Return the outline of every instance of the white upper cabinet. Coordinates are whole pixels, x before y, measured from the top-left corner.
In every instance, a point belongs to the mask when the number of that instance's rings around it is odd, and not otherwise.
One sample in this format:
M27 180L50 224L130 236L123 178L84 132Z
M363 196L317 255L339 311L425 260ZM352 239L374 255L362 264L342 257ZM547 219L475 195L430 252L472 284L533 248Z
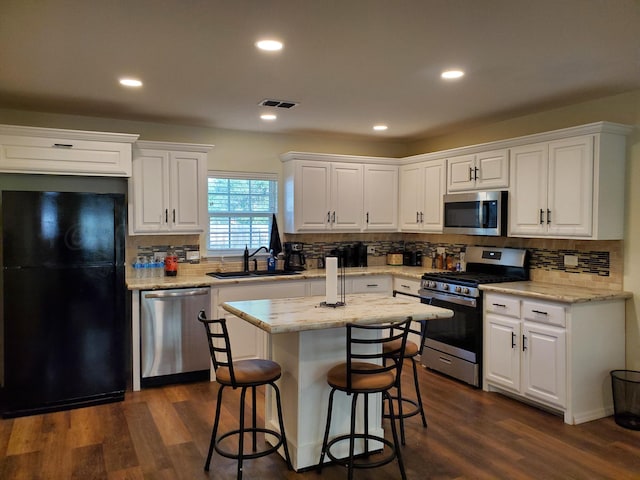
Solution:
M285 163L285 231L289 233L323 231L358 231L362 229L363 215L363 166L359 164L309 161L294 161Z
M137 135L27 127L0 125L0 172L13 173L28 173L66 175L129 177L132 171L132 143L136 141Z
M395 231L398 227L398 166L388 165L366 164L364 168L364 228L368 231Z
M298 152L291 152L282 155L284 166L284 188L285 232L290 233L342 231L341 232L380 231L396 230L397 226L397 167L382 163L384 159Z
M329 205L330 221L327 225L328 229L346 231L358 231L362 229L363 225L363 165L350 163L333 163L330 165L331 177L331 192Z
M580 136L514 147L511 152L510 236L599 239L623 239L624 206L624 185L625 139L623 135L604 133Z
M133 175L129 182L129 234L199 233L205 230L207 218L207 151L211 149L212 145L200 145L153 142L138 142L134 148Z
M443 228L443 197L446 186L445 180L446 176L446 161L442 159L400 166L400 191L399 214L400 231L415 231L441 233Z
M492 151L483 152L452 157L447 160L447 192L454 192L480 190L490 190L509 187L509 154L507 149L501 149Z

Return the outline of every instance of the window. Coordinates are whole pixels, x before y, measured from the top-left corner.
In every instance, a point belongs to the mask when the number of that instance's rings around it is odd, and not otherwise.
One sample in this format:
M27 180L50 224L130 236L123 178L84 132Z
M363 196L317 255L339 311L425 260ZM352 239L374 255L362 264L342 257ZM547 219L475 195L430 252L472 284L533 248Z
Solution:
M246 245L251 249L269 245L272 214L277 213L277 178L275 174L251 174L220 172L210 172L208 178L208 206L209 228L207 243L207 249L210 255L241 253Z

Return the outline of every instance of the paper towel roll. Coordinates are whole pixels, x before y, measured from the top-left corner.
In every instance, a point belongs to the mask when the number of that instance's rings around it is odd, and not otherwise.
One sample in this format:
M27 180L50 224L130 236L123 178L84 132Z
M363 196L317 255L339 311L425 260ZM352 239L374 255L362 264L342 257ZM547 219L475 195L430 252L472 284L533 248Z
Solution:
M338 259L337 257L327 257L325 265L326 281L326 305L333 305L337 304L338 300L338 283L337 279Z

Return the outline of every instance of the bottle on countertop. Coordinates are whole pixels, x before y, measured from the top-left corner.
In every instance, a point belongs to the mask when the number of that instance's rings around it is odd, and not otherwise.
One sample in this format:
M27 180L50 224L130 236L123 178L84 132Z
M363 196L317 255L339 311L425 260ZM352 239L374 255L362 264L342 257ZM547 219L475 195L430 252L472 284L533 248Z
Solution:
M270 250L270 255L267 261L267 270L270 271L275 271L276 269L276 259L273 253L273 250Z
M435 269L437 268L436 253L437 252L432 252L431 259L431 268Z
M166 254L164 264L165 276L177 276L178 264L178 258L175 252L174 247L170 246Z

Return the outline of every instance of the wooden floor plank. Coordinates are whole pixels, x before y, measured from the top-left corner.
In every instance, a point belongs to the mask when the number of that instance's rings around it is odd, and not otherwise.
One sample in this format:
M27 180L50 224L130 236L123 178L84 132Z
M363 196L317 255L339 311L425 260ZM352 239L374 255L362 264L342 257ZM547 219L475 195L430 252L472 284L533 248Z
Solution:
M42 431L43 421L43 415L35 415L33 416L23 417L17 418L13 420L13 425L6 452L7 456L24 454L41 450L43 441Z
M409 480L508 479L518 480L613 479L640 479L640 432L621 428L611 417L575 426L566 425L561 418L495 393L483 392L421 368L420 381L429 427L424 429L418 416L406 419L407 444L402 449ZM23 480L162 480L191 479L228 480L236 478L236 462L215 453L208 476L203 470L216 403L217 385L209 381L177 386L146 389L141 392L127 392L124 402L44 415L0 420L0 479ZM272 455L246 462L244 470L246 479L277 480L346 478L345 468L335 465L324 466L321 476L314 470L298 473L287 470L281 457ZM220 431L237 428L239 393L228 388L224 393ZM399 477L397 462L393 462L379 469L355 472L355 480L387 480ZM261 423L265 393L260 389L258 397L258 416ZM410 387L409 379L403 377L406 393ZM317 412L322 418L327 412Z

